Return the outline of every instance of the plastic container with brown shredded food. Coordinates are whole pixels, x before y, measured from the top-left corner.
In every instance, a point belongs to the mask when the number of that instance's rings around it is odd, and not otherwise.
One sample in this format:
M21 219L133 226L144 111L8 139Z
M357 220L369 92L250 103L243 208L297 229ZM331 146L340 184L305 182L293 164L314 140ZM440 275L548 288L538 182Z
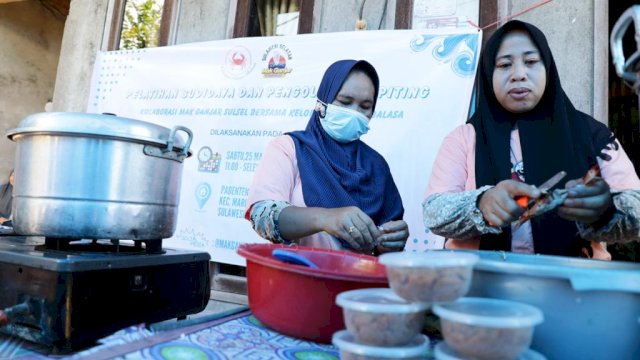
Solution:
M390 287L401 297L412 302L439 303L454 301L467 293L470 287L473 271L473 266L479 259L477 255L471 253L443 250L436 250L420 253L399 252L383 254L379 258L380 263L386 267Z
M426 311L430 305L423 303L410 303L397 295L390 288L368 288L341 292L336 299L336 303L343 308L344 320L347 328L361 343L378 346L395 346L409 344L422 329L424 324Z
M409 344L401 346L386 347L369 345L360 343L348 330L342 330L335 333L332 338L332 343L340 349L340 356L341 360L391 360L395 359L414 360L420 360L427 356L430 346L430 342L428 337L421 334L417 335Z
M471 358L479 360L516 360L528 349L531 344L535 326L543 322L543 313L534 306L512 301L486 298L470 298L461 298L455 302L433 306L433 312L440 317L442 334L447 345L462 358Z

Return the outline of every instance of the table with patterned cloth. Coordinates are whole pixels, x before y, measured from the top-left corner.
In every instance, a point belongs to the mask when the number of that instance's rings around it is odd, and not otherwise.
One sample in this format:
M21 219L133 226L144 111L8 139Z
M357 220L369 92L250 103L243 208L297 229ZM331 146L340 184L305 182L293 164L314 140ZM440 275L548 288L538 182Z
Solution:
M65 356L48 354L46 349L14 337L0 336L0 359L89 359L93 360L106 359L238 359L253 359L332 360L339 359L339 351L335 346L306 341L282 335L266 327L247 310L225 317L181 328L164 331L152 331L142 325L126 328L98 341L99 345L86 350ZM432 354L427 353L424 359L433 359Z

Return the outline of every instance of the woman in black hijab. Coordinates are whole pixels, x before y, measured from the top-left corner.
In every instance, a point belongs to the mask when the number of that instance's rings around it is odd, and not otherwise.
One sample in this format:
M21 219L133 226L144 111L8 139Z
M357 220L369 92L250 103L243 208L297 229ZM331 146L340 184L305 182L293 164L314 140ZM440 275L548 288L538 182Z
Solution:
M12 204L12 199L14 176L14 172L15 171L11 170L7 183L0 185L0 224L4 225L11 220Z
M446 247L529 252L557 255L583 255L606 259L610 256L598 241L626 241L639 239L638 208L640 196L632 190L612 196L612 191L640 189L640 182L628 158L608 128L588 115L576 110L562 88L553 56L543 33L533 25L519 21L510 21L492 35L482 52L476 82L475 112L466 124L455 130L443 143L438 157L455 157L452 147L462 147L464 151L458 162L465 166L466 179L457 179L467 194L446 194L456 186L440 184L456 177L456 170L443 169L442 159L437 159L423 206L425 225L435 233L450 238ZM558 187L567 189L567 197L559 208L519 225L512 224L525 211L516 201L517 197L539 198L541 191L531 184L539 185L562 170L568 174ZM602 170L602 176L586 184L580 179L596 163ZM469 210L465 216L463 208Z

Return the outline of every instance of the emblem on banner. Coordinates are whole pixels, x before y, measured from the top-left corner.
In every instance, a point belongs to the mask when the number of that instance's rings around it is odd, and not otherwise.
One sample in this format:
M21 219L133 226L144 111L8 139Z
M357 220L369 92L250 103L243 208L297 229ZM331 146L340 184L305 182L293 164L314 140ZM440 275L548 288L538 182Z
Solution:
M213 153L212 149L207 146L201 148L198 152L198 171L200 172L219 173L220 169L221 161L221 154L217 153Z
M242 78L249 74L253 69L256 63L253 63L251 54L249 50L242 46L236 46L227 52L222 70L225 75L230 78L237 79Z
M209 199L211 195L211 186L207 183L199 183L195 190L195 195L199 209L202 210L204 206Z
M284 77L292 71L292 68L286 66L292 58L292 51L283 44L273 44L266 49L262 57L262 61L266 63L267 67L262 69L262 75L267 78L276 77Z

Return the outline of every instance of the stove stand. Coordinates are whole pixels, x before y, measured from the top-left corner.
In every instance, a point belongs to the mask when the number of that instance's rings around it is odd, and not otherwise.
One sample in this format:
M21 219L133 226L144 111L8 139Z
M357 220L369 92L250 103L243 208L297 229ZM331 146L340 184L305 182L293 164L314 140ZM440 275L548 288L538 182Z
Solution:
M36 246L36 250L53 250L69 252L90 252L113 253L128 253L151 254L156 254L163 253L162 244L162 239L144 240L130 240L123 243L119 239L105 240L94 239L90 240L72 239L66 239L45 237L43 245ZM132 245L126 243L133 243Z
M95 341L125 327L142 323L151 323L182 317L202 311L208 304L210 293L209 254L205 252L187 251L166 248L157 253L140 253L141 247L110 244L119 251L96 251L96 247L104 249L98 242L89 241L86 248L70 243L52 250L43 238L0 237L0 283L3 289L0 293L0 313L0 332L16 336L41 344L52 347L54 352L63 353L93 345Z

